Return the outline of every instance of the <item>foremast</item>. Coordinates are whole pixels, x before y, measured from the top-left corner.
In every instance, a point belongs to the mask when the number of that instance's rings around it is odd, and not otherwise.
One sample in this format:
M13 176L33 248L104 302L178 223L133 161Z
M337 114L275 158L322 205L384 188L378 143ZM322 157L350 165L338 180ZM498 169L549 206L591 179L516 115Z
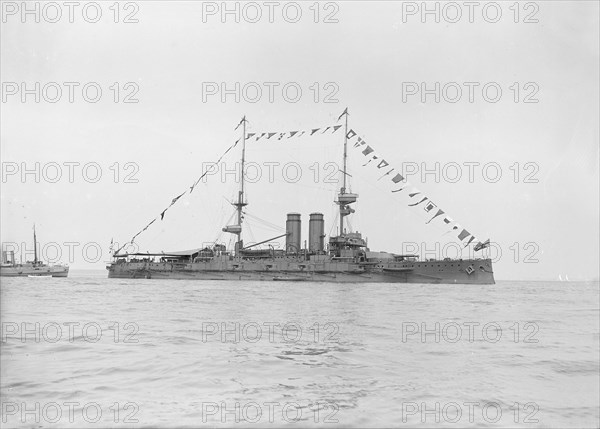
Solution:
M246 125L247 121L244 115L238 126L242 125L242 136L241 140L242 144L241 168L240 187L237 200L231 204L236 207L237 215L237 223L233 225L229 225L223 228L223 231L236 235L237 238L234 251L236 257L241 257L241 251L243 248L243 242L241 237L243 216L243 208L248 205L245 199L244 194L245 176L244 172L245 166L245 153L246 131Z

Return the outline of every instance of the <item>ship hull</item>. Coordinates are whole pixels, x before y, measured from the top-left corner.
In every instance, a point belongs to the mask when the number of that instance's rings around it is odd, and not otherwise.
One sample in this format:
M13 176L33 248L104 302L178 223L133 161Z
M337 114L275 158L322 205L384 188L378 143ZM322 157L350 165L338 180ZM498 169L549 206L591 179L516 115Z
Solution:
M62 278L68 277L69 268L60 266L31 267L17 266L13 266L9 267L0 267L0 276L5 277L49 277L47 276Z
M472 260L435 261L388 264L382 264L375 267L358 267L353 264L336 263L324 264L301 263L290 261L243 261L236 264L199 263L179 264L143 262L128 262L111 264L107 267L109 278L147 279L166 279L252 281L300 281L350 283L418 283L441 284L495 284L490 259L474 259Z

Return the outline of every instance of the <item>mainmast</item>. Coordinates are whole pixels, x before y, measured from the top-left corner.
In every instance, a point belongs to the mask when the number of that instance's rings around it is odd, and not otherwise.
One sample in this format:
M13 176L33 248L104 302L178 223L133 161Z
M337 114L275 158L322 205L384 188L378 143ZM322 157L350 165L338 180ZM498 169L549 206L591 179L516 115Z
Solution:
M347 152L348 130L348 117L349 115L347 107L342 114L345 118L344 145L342 177L343 175L343 184L338 195L338 201L336 201L340 208L339 210L340 226L339 234L340 236L344 235L344 217L356 211L348 206L356 201L359 195L346 192L347 180Z
M37 265L38 261L37 254L37 241L35 227L35 223L33 226L33 233L34 251L34 265Z
M243 207L247 205L244 200L244 191L245 175L244 171L245 165L245 152L246 130L246 122L245 115L242 120L242 130L243 134L242 139L242 148L241 167L240 190L238 196L238 201L235 205L238 212L237 216L238 220L237 224L240 226L239 232L237 234L236 252L236 256L239 256L240 251L243 247L241 236L241 227L243 218L242 213Z
M347 155L347 146L348 124L348 120L349 112L348 114L347 109L346 107L345 114L345 122L344 143L343 165L343 182L342 193L346 192L345 191L346 185L346 181Z
M236 202L231 204L236 207L237 213L237 224L225 226L222 230L229 233L235 234L237 238L235 245L235 256L241 256L241 250L243 247L243 243L241 237L243 216L242 209L248 204L245 201L244 192L245 176L244 172L245 164L245 152L246 130L246 120L245 115L237 126L242 125L242 146L241 169L240 189L238 193L238 197Z

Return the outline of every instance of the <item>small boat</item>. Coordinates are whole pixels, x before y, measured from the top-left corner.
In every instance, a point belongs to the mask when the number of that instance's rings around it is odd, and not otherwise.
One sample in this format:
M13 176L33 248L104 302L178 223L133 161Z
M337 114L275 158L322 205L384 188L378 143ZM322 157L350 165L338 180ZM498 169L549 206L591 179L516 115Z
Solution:
M67 265L55 264L47 264L38 258L37 241L36 233L34 224L33 231L34 260L23 263L16 263L15 258L14 251L10 250L2 251L2 263L0 266L0 276L5 277L58 277L65 278L68 276L69 268Z

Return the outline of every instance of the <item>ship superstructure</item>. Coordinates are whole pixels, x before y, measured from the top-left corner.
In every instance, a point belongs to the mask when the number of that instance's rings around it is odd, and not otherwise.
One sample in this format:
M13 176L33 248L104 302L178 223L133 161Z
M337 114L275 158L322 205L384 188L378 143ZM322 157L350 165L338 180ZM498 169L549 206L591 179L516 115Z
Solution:
M302 246L301 228L302 218L301 213L287 213L286 233L245 247L242 238L244 208L248 205L245 195L244 169L246 146L246 118L242 118L241 159L241 180L237 197L232 203L236 211L236 223L225 226L222 230L235 236L234 248L230 250L223 244L183 251L164 253L114 253L112 262L107 266L109 278L166 278L177 279L307 281L362 283L368 282L494 284L492 262L490 258L472 259L449 259L420 261L416 255L406 255L370 250L360 232L346 231L345 218L356 211L351 207L360 196L347 190L348 124L348 114L346 108L345 115L342 177L341 186L334 202L339 208L339 230L335 236L330 236L326 244L324 214L316 212L310 214L308 246ZM254 248L285 236L285 249Z

